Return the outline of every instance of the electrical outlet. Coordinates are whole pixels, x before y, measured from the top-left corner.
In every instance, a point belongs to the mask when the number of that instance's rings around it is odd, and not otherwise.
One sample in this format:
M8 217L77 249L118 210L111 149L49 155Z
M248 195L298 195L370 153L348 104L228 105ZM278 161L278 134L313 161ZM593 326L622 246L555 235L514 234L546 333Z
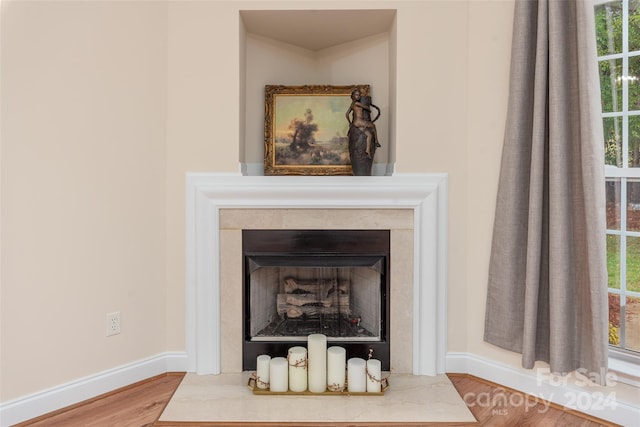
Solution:
M110 336L120 334L121 330L121 325L120 312L113 312L106 315L106 336Z

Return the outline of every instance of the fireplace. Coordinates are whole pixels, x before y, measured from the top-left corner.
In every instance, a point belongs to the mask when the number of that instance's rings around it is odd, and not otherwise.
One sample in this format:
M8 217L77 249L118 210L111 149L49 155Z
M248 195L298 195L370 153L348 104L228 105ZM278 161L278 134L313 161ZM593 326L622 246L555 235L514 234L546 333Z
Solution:
M242 231L243 274L243 370L255 370L257 355L286 356L288 348L295 345L306 345L306 336L316 333L326 334L329 345L338 345L347 349L347 357L366 357L370 352L382 362L383 369L389 370L390 317L389 313L390 259L390 230L268 230L254 229Z
M241 372L243 331L242 303L243 281L242 230L257 229L281 230L350 229L390 231L390 347L390 367L393 372L420 375L434 375L444 373L446 348L447 230L447 176L442 174L397 175L385 177L335 177L243 176L232 174L195 173L187 175L186 226L186 343L189 373L208 374Z

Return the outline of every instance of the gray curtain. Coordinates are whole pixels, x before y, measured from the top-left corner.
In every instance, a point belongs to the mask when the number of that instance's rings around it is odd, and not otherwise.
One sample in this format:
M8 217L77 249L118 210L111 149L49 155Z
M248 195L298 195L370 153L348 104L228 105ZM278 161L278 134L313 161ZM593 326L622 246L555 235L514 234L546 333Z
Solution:
M577 370L598 374L606 373L607 361L608 319L605 220L604 154L599 82L596 54L593 2L587 0L516 0L512 48L509 106L501 165L489 272L484 341L522 354L522 367L533 368L536 361L548 362L552 372L562 374Z

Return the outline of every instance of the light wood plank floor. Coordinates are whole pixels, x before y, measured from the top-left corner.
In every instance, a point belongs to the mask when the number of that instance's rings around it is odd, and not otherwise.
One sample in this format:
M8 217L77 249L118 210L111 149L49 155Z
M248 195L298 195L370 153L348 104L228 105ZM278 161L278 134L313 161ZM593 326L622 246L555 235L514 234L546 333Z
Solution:
M129 386L90 400L20 424L19 427L137 427L154 426L161 413L185 375L181 373L168 373ZM523 405L524 396L518 392L470 375L450 374L450 379L471 410L481 426L542 426L583 427L614 426L609 423L553 405L548 408L542 403ZM207 425L201 423L195 424L179 423L179 427ZM438 423L433 426L442 426L447 424ZM165 427L169 424L161 423Z

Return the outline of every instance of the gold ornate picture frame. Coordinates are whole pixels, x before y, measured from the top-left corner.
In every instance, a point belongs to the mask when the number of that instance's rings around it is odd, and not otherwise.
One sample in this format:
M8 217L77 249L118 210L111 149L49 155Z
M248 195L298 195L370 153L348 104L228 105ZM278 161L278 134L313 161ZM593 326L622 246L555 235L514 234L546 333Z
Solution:
M369 85L346 85L342 86L316 85L293 86L265 85L264 175L351 175L352 171L349 154L347 133L349 125L345 114L351 104L351 92L358 87L363 95L369 95Z

